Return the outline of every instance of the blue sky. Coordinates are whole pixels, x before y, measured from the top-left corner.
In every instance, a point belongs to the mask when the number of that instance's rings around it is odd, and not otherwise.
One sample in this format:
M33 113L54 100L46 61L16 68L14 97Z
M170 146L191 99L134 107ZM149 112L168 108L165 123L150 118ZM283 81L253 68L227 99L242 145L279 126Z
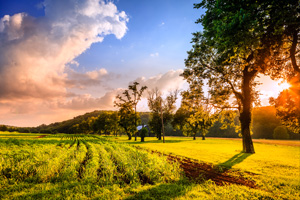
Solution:
M191 46L190 42L192 37L191 33L197 31L201 31L201 25L195 23L196 19L204 12L201 10L193 9L193 4L196 1L186 0L175 1L173 0L118 0L114 2L119 11L124 11L128 15L129 21L127 24L128 30L124 37L119 40L113 35L107 35L102 43L95 43L85 52L76 58L75 60L79 62L80 66L77 70L83 72L87 70L97 69L99 66L108 67L113 71L121 71L123 74L129 71L133 78L143 75L153 76L159 73L164 73L168 70L173 69L182 69L184 66L184 60L186 57L186 51L190 50ZM20 0L10 0L12 1L1 0L0 9L0 17L7 15L11 15L22 12L25 12L34 17L40 17L45 15L44 10L41 5L42 0L32 0L28 1ZM153 57L149 56L153 53Z
M186 56L186 51L191 48L190 39L191 41L191 33L200 29L200 25L194 23L195 19L200 16L201 12L193 9L193 1L172 1L168 0L160 1L131 1L121 0L115 3L119 10L124 10L130 19L127 25L128 30L122 39L118 40L114 35L108 35L102 43L97 43L92 45L91 49L81 55L76 59L79 63L91 68L96 68L100 66L108 66L111 71L119 71L125 74L131 75L131 79L141 76L153 76L171 69L182 69L184 66L184 60Z

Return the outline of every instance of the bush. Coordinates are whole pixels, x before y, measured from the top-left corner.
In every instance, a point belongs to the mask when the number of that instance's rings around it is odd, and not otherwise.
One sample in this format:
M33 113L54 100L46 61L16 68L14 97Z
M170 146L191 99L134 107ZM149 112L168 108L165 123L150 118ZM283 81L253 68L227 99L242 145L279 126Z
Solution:
M290 138L288 132L287 128L284 126L278 126L274 129L273 138L276 139L288 139Z
M141 142L144 142L144 139L147 135L148 137L148 129L145 127L143 127L140 131L141 138Z

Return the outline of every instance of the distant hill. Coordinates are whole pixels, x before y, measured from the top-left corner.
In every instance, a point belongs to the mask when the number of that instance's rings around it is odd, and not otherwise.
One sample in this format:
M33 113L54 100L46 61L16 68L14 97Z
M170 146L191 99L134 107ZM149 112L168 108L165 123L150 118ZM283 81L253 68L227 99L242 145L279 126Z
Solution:
M98 110L94 110L96 111L86 113L82 115L77 116L72 119L66 120L65 121L52 123L48 125L43 124L39 126L35 127L23 127L17 128L20 132L45 133L69 133L69 131L70 127L83 121L84 120L86 120L91 117L96 117L100 115L105 112L114 112L116 111ZM139 112L141 119L141 120L143 124L148 124L150 113L148 112Z

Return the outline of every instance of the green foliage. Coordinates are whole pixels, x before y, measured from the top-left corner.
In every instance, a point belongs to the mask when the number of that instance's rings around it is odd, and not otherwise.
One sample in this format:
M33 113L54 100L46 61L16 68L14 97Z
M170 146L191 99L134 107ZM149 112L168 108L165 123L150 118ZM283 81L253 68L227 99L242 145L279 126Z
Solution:
M115 106L119 107L119 112L120 118L119 125L124 129L128 136L128 139L131 140L131 136L135 133L135 139L136 141L136 137L137 129L136 128L138 123L140 122L140 118L137 114L136 109L137 104L140 100L143 92L147 89L147 86L142 86L139 90L138 87L136 87L140 84L138 82L134 82L133 84L128 86L128 90L123 91L123 96L119 95L116 96L117 101L114 102Z
M279 126L274 129L273 138L276 139L288 139L290 138L288 132L287 128L283 126Z
M8 130L7 126L3 125L0 125L0 131L7 131Z
M269 106L267 107L262 107L254 108L253 113L253 138L258 138L273 139L273 134L274 130L276 127L281 125L281 122L279 118L277 117L276 116L276 111L274 107Z
M148 129L145 127L143 127L140 131L141 142L144 142L144 139L147 135L148 137Z
M276 111L276 115L279 116L283 123L285 125L292 131L296 133L300 133L300 89L297 90L296 83L294 83L294 86L288 90L285 90L281 92L279 96L275 99L271 99L271 103L275 105ZM300 86L300 80L299 82L299 88Z
M96 133L103 134L107 135L114 134L118 132L120 128L119 125L119 117L117 112L105 112L100 115L92 120L91 124L92 124L91 126L95 134Z
M173 112L174 112L176 108L175 103L177 99L178 91L176 90L169 93L165 100L163 100L161 92L160 92L157 87L156 89L148 92L148 106L151 111L151 117L149 123L149 125L151 129L151 131L155 133L157 138L161 140L162 133L164 133L164 126L165 126L172 121L173 117Z
M177 111L174 117L173 124L175 128L182 130L184 135L189 136L193 136L194 141L196 138L196 134L201 133L203 141L205 139L205 135L207 134L210 127L213 126L217 116L216 114L212 114L211 109L208 102L210 100L203 98L202 84L198 82L194 82L190 84L189 90L181 92L182 96L181 107Z

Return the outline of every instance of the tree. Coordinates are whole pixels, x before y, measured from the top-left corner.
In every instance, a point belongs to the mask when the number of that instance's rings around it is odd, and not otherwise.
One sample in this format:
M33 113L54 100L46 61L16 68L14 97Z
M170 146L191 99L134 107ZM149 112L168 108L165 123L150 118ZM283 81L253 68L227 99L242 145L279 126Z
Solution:
M202 24L204 29L203 33L197 32L192 40L194 44L192 50L188 52L188 57L185 63L187 68L182 75L190 82L194 77L200 77L207 80L212 100L216 108L225 109L238 109L240 116L241 130L244 152L249 153L255 153L251 135L251 124L252 120L251 115L253 104L258 102L258 93L254 90L257 84L254 80L259 73L265 73L272 65L271 57L273 52L274 41L278 36L275 29L275 25L269 22L271 17L274 22L274 15L268 12L268 2L238 1L230 1L222 0L218 1L204 0L199 4L195 4L195 8L206 8L206 13L196 22ZM228 101L233 95L236 102Z
M183 131L183 135L184 134L188 136L192 135L194 140L196 139L196 134L201 133L203 141L205 140L205 136L208 132L209 129L213 124L215 120L216 116L211 113L211 108L209 107L208 100L203 97L202 84L198 82L197 83L193 82L194 83L190 83L190 87L188 91L184 91L180 94L182 95L181 107L176 111L173 122L173 126Z
M148 135L148 129L145 127L144 127L140 130L141 142L144 142L144 138Z
M117 135L120 130L119 121L119 116L117 112L113 112L110 114L109 121L109 131L115 135L116 137Z
M136 110L137 105L138 103L141 99L142 94L147 88L147 86L143 86L139 89L136 87L140 84L138 82L134 82L133 85L129 85L127 90L124 91L123 94L125 98L118 94L116 98L120 101L119 102L115 101L115 106L119 107L120 121L120 126L122 126L128 134L129 140L131 140L131 134L133 134L127 131L132 131L131 124L132 123L127 120L131 120L131 110L135 109L134 110L134 116L133 120L135 127L135 131L132 133L135 133L135 142L136 140L136 135L137 131L136 129L138 120L140 120L137 115ZM123 113L123 115L128 115L126 116L122 116Z
M276 139L289 139L289 135L286 127L282 126L279 126L274 129L273 138Z
M273 139L273 134L274 130L276 127L281 125L281 123L280 118L276 116L276 109L272 106L269 106L265 107L258 107L253 109L253 138L260 138L269 139Z
M120 119L119 124L125 131L128 136L128 140L131 140L133 134L137 131L137 126L136 128L135 121L136 117L133 108L132 110L132 106L129 102L125 102L121 104L119 104L119 113Z
M0 125L0 131L7 131L8 130L7 126L3 125Z
M110 114L106 112L105 112L101 114L94 120L93 126L92 124L93 130L94 132L98 133L107 135L109 133L110 125Z
M143 86L139 89L136 87L140 84L138 82L134 82L133 85L129 85L128 89L132 91L132 103L134 108L135 114L135 124L137 127L137 115L136 111L138 102L141 100L142 93L147 89L147 86ZM135 142L137 139L137 132L135 132Z
M178 91L178 90L172 91L174 92L169 92L169 93L165 100L163 100L161 92L157 89L157 88L153 90L148 92L148 106L151 111L152 111L151 118L149 122L150 127L151 129L156 135L159 140L161 140L162 132L163 134L163 143L165 142L164 133L164 126L172 121L173 113L176 108L175 103L177 99Z
M273 1L269 0L269 12L271 17L268 23L273 24L275 28L277 37L274 41L273 54L272 53L273 66L268 73L272 79L284 78L292 86L287 90L282 91L277 98L271 98L270 103L274 105L277 110L277 114L282 120L284 125L288 126L290 130L296 133L300 133L300 60L300 14L299 16L300 8L299 0Z

